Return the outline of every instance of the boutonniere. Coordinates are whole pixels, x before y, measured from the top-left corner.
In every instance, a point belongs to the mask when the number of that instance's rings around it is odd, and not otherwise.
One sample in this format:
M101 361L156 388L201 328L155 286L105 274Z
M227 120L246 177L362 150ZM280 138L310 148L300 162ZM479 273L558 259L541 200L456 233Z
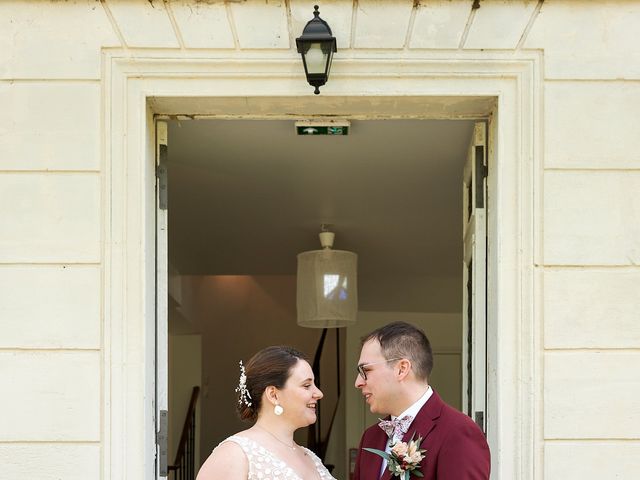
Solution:
M409 480L412 475L419 477L424 477L423 473L419 470L421 466L420 464L425 457L426 450L419 448L423 438L421 436L414 440L415 432L408 442L394 442L391 446L390 452L386 452L381 450L370 448L363 449L378 455L387 460L387 466L390 472L402 480Z

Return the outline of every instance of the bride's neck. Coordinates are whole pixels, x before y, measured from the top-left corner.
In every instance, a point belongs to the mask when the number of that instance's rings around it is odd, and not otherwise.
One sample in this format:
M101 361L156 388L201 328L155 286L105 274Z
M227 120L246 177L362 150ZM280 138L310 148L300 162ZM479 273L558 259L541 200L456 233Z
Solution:
M256 426L261 429L265 430L279 439L285 441L289 440L293 443L293 436L295 429L291 427L288 423L279 418L261 417L256 422Z

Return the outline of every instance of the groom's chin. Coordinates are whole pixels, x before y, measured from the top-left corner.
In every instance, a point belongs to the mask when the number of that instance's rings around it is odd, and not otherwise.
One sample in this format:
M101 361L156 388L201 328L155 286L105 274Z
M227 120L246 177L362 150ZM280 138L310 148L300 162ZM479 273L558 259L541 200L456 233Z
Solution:
M369 410L371 414L378 415L388 415L388 411L384 411L379 408L374 404L370 404L372 405L368 405Z

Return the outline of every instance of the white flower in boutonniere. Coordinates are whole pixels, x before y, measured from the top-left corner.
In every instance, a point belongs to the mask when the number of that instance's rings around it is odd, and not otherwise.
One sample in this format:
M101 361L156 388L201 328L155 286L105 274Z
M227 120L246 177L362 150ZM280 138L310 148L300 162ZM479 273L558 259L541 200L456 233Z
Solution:
M421 436L414 440L415 433L408 442L396 442L391 445L391 451L388 453L381 450L370 448L363 449L378 455L387 460L387 465L390 472L402 480L409 480L411 476L422 477L424 476L420 470L422 460L425 458L426 450L419 448L423 438Z

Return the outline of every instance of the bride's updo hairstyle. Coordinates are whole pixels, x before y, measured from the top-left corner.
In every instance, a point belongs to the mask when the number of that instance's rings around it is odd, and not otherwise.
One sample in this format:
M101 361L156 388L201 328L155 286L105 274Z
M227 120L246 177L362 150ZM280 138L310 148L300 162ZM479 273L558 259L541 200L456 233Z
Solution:
M292 369L300 359L307 361L306 356L292 347L284 346L271 346L257 352L247 363L245 368L246 380L246 388L251 398L251 405L244 401L239 401L237 405L238 414L242 420L255 421L261 408L262 395L267 387L273 386L279 389L283 388L290 375Z

